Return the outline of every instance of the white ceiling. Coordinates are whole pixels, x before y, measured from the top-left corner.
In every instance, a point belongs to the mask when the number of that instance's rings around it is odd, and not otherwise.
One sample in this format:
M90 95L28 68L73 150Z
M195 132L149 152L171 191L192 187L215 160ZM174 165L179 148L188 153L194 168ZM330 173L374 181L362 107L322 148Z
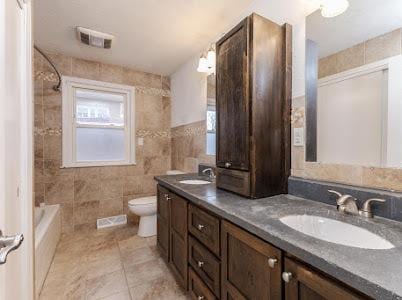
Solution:
M217 37L236 21L252 0L102 0L35 0L34 5L34 40L36 45L48 51L58 51L71 56L130 67L148 72L165 75L170 75L185 61L201 52L213 39ZM80 26L115 35L111 50L100 49L80 44L76 39L75 26Z
M317 42L319 46L320 57L324 57L350 47L372 38L402 27L402 0L349 0L350 6L344 14L334 18L323 18L318 10L307 17L306 24L306 32L307 38Z

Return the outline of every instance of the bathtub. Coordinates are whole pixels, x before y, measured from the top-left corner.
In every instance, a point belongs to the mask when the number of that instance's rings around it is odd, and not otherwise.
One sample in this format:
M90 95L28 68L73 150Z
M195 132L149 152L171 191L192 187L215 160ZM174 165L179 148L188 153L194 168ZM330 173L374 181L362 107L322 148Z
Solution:
M37 298L42 288L43 284L52 262L61 233L61 222L60 205L45 205L47 206L35 207L35 280L35 289Z

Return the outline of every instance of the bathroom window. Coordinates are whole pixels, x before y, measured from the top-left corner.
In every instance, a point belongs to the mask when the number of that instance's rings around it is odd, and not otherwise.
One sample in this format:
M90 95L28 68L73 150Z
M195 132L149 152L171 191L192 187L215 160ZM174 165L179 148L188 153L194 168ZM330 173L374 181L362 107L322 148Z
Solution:
M63 77L63 154L63 167L75 167L117 165L135 164L135 148L134 91L133 87L71 77Z
M209 155L215 155L216 151L216 110L215 106L208 106L207 109L207 115L206 119L207 125L207 145L206 154Z

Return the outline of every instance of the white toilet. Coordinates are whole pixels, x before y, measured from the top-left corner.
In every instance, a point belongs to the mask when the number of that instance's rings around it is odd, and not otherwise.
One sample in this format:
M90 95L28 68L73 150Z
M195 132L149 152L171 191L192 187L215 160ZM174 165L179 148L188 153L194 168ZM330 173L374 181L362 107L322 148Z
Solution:
M140 218L139 223L138 236L143 237L148 237L156 235L157 229L157 220L156 216L157 210L157 196L151 196L149 197L144 197L130 200L128 203L128 206L131 212L139 216ZM183 174L185 173L177 170L171 170L167 171L167 175L172 175Z

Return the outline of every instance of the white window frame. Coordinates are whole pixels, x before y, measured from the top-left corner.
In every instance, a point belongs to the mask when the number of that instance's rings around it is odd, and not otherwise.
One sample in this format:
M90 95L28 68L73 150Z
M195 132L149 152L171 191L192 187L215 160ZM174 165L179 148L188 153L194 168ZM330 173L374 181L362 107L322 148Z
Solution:
M62 168L101 166L132 165L136 163L135 159L136 155L135 143L136 139L135 132L135 88L131 86L117 84L67 76L62 76ZM107 161L76 161L76 136L75 131L76 127L76 107L75 90L76 88L88 89L96 91L116 93L124 95L124 100L125 116L124 120L125 138L125 160ZM107 125L106 128L112 128L112 125ZM84 127L91 127L91 125L85 125ZM96 125L96 128L103 127Z

